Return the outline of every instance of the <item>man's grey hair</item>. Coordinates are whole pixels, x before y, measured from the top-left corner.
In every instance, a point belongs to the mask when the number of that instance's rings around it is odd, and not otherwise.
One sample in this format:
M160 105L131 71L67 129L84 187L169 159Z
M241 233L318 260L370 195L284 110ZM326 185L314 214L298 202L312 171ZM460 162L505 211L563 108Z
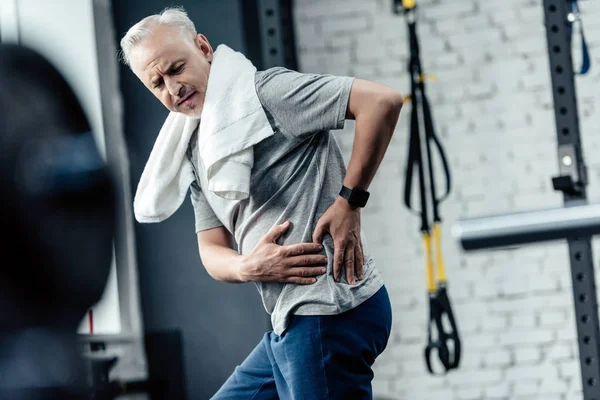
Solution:
M130 65L131 58L131 53L134 47L144 40L156 27L163 24L180 29L183 33L187 33L191 37L197 35L194 23L191 21L183 7L168 7L158 14L151 15L143 19L131 27L120 42L121 50L120 58L126 65Z

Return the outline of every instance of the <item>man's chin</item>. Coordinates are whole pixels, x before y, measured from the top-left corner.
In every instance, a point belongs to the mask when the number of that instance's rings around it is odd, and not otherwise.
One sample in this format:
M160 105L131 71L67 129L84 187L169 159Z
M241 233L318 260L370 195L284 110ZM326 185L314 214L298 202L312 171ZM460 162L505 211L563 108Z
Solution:
M202 108L200 107L194 106L196 107L180 106L182 107L178 107L177 113L178 112L190 118L201 118Z

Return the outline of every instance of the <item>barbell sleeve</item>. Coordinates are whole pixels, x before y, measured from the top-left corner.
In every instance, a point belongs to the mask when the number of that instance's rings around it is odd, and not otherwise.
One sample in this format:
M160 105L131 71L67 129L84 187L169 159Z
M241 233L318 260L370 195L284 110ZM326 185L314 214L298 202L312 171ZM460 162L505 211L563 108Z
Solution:
M461 247L466 251L502 247L506 247L530 243L590 236L600 234L600 204L587 204L561 208L526 211L501 215L495 215L461 219L452 229L452 237L459 241Z

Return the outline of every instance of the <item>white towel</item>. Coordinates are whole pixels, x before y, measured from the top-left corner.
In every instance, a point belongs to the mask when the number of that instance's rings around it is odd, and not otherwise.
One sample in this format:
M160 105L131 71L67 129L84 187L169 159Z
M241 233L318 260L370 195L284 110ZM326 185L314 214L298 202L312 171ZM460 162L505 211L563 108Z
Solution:
M256 93L254 78L256 69L244 55L220 44L215 51L210 71L204 106L200 118L190 118L175 112L170 113L160 131L139 182L134 201L134 215L139 222L160 222L168 218L180 207L194 178L192 166L186 154L190 139L199 124L198 142L200 161L203 165L208 185L208 190L225 199L234 200L247 199L250 191L250 176L254 160L253 145L274 134Z

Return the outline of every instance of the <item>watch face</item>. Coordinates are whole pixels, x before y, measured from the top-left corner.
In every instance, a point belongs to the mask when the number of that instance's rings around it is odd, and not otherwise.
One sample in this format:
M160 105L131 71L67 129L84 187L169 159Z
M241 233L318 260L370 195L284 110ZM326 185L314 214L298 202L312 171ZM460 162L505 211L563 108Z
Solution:
M349 201L351 204L356 205L362 207L364 207L366 204L370 194L369 193L365 191L361 191L353 190L350 196Z

